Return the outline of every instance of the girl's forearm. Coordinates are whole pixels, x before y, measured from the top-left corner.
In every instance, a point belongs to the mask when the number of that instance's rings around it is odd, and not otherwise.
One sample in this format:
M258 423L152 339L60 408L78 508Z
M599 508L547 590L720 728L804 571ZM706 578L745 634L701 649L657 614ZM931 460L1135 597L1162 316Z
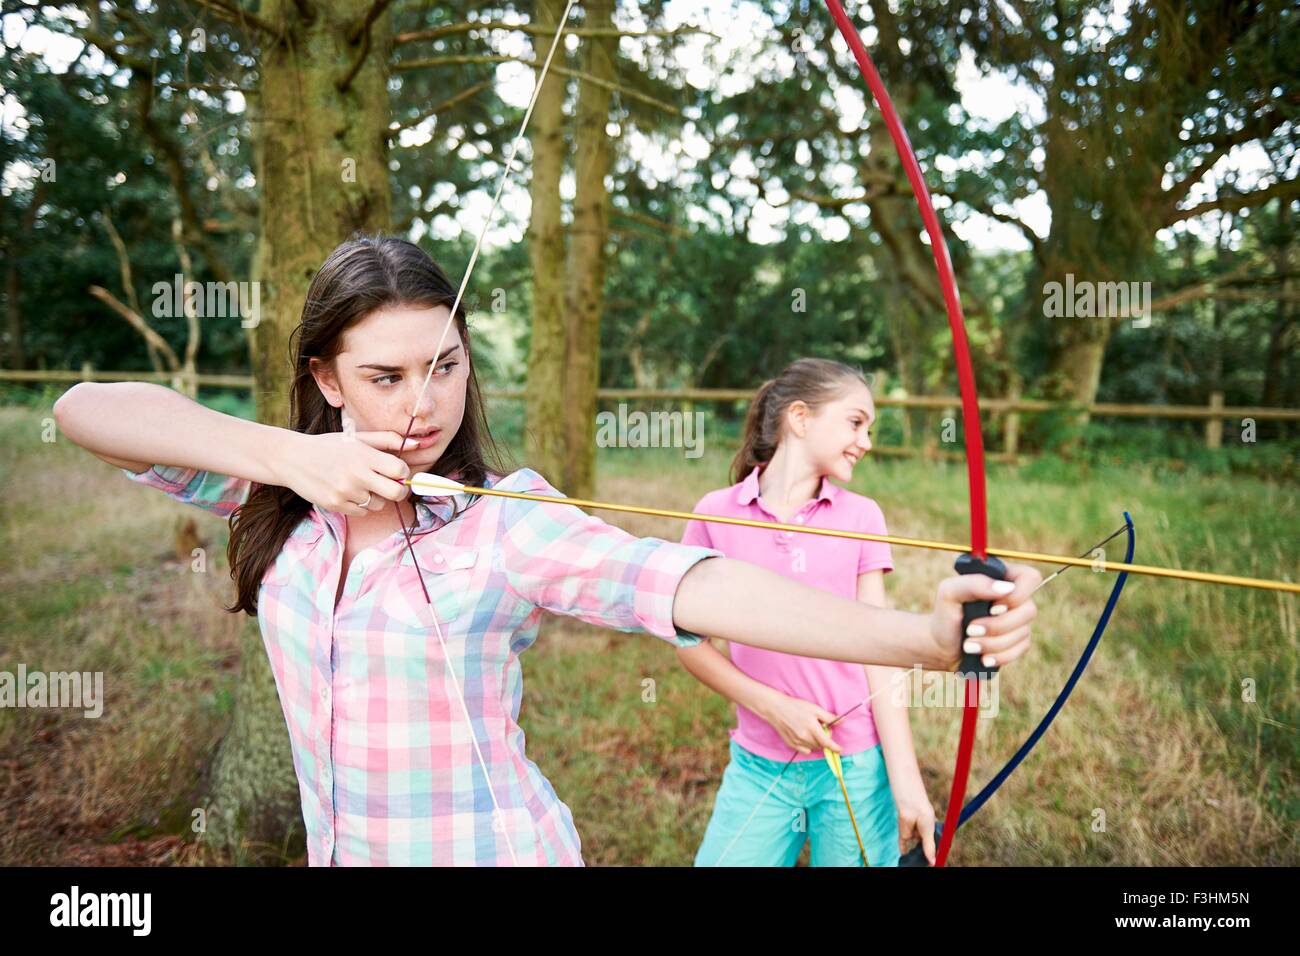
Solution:
M126 382L118 383L80 383L71 388L55 403L54 412L60 431L73 442L99 456L131 462L186 467L247 479L264 484L279 484L276 462L296 433L213 411L164 386L148 383Z
M781 692L748 676L707 641L689 648L678 648L677 654L684 667L702 683L729 700L761 715L766 712L766 704Z
M873 664L951 669L957 661L945 658L929 634L928 620L922 615L874 607L791 581L775 572L735 559L720 557L697 562L680 580L674 604L674 623L690 632L715 636L757 647L819 658Z

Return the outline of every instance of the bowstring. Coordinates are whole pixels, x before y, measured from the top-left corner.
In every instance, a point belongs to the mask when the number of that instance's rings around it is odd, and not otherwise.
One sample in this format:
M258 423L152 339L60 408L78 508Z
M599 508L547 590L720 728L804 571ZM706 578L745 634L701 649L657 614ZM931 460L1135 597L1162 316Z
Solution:
M540 94L545 79L575 0L567 0L520 126L513 140L490 208L479 231L472 254L463 276L447 322L433 352L433 358L413 405L410 419L403 437L402 448L406 444L447 334L454 324L472 273L477 261L487 232L498 206L520 145ZM514 846L495 792L466 701L420 566L414 550L411 533L407 526L398 502L394 501L393 506L401 525L408 552L416 569L421 589L429 608L435 632L451 682L468 729L473 749L483 773L493 808L494 829L499 826L513 865L519 866ZM415 527L415 514L411 527Z

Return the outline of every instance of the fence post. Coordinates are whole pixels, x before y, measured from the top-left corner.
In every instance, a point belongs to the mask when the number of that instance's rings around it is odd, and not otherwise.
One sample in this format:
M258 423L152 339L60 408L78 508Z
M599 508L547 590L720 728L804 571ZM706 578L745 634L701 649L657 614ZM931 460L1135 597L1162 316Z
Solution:
M93 381L93 364L89 361L83 361L81 368L81 373L82 381Z
M1205 438L1207 449L1216 450L1222 448L1223 418L1214 414L1224 409L1224 393L1220 391L1215 391L1210 394L1210 401L1209 406L1211 414L1206 420L1205 431Z

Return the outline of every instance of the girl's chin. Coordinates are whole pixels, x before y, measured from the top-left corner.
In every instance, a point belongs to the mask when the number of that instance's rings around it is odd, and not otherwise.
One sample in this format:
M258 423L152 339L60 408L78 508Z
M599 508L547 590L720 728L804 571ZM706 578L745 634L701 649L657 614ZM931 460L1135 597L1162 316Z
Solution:
M417 449L412 451L404 452L399 455L409 466L417 466L422 470L429 470L440 457L438 453L429 449Z

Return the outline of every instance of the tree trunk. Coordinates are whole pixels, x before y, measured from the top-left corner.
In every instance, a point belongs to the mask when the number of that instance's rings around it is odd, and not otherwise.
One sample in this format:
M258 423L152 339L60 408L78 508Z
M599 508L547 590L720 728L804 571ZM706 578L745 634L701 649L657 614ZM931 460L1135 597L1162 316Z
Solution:
M346 0L312 5L313 19L304 21L296 5L278 0L263 2L259 16L284 28L283 42L266 41L259 65L260 87L250 103L255 112L257 176L260 192L260 237L254 266L261 283L260 322L250 330L258 420L278 426L288 426L289 334L299 322L307 286L330 251L355 231L382 232L391 228L391 201L387 162L389 16L384 13L370 25L368 37L356 28L372 5L371 0ZM244 643L234 722L220 745L212 771L209 840L239 856L300 855L303 847L303 825L287 730L262 642L251 629Z
M589 498L595 495L595 422L600 365L600 335L606 267L605 250L608 233L608 196L605 180L609 167L609 139L606 132L611 99L609 89L584 81L579 84L575 138L576 191L568 261L566 305L567 351L565 390L567 464L566 495ZM616 41L613 37L590 37L585 40L584 72L600 80L614 81L613 61ZM612 0L593 0L586 4L588 26L594 30L612 26Z
M1110 333L1109 320L1094 318L1083 320L1073 320L1062 331L1058 346L1052 358L1051 371L1055 387L1054 394L1061 399L1087 405L1094 401L1099 386L1105 351ZM1081 424L1086 424L1088 417L1085 413L1081 418Z
M560 181L564 165L563 112L565 84L560 74L549 73L538 95L530 127L532 148L531 209L528 236L532 283L531 335L527 377L525 452L529 465L569 495L564 476L567 453L564 428L566 338L564 312L564 232L561 220ZM541 32L534 35L534 59L543 62L564 6L562 0L537 0L536 21ZM557 60L563 57L562 47L556 51Z

